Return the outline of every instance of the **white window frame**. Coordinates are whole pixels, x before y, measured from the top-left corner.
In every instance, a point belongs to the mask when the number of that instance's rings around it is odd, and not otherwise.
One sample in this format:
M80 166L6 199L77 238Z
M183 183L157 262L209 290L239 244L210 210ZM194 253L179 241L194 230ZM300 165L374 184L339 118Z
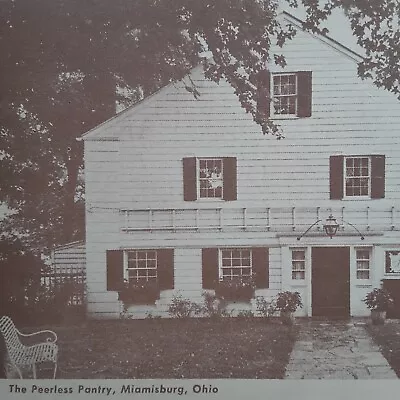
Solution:
M343 166L343 197L346 199L355 199L364 198L366 199L371 198L371 173L372 173L371 169L372 167L371 162L371 158L370 156L360 155L357 155L353 156L346 156L344 157ZM368 180L368 194L364 195L351 195L347 194L346 187L346 180L349 179L353 179L356 178L367 178ZM347 176L347 160L349 160L350 159L367 159L368 161L368 176Z
M356 247L355 250L355 270L356 280L359 281L370 281L371 279L371 275L372 253L372 248L370 247ZM369 258L367 259L358 257L358 253L360 251L368 252L368 254ZM361 262L365 263L367 260L368 266L368 268L359 268L359 262ZM368 278L359 277L359 272L362 273L368 272Z
M200 158L196 158L196 165L197 195L197 199L204 201L208 201L223 200L224 198L224 161L223 157L198 157ZM220 161L221 163L221 178L220 178L222 182L221 191L221 197L202 197L201 195L200 184L201 180L200 175L200 161L204 161L205 160L211 160Z
M301 282L306 280L307 260L307 248L302 247L300 248L290 248L291 256L291 280L297 282ZM304 254L304 258L302 259L298 258L294 259L294 252L303 252ZM300 269L295 269L294 267L294 263L302 263L304 268ZM295 278L294 275L296 273L303 273L303 276L299 278Z
M297 117L298 111L298 102L299 98L298 87L298 76L296 72L289 72L285 73L271 73L271 88L270 92L271 98L271 107L270 114L275 117L280 118L292 118ZM295 93L288 95L274 95L274 85L275 79L282 76L295 76ZM277 113L275 110L275 99L279 98L282 97L295 97L295 109L294 113Z
M128 282L139 282L143 278L149 282L153 281L157 281L158 277L158 257L157 250L147 249L135 249L131 250L126 250L124 253L124 280ZM136 253L136 265L139 260L146 260L146 267L130 267L129 264L130 257L130 253ZM155 267L147 267L147 260L155 260ZM142 253L146 253L146 259L138 259L138 253ZM137 271L136 278L130 277L129 271ZM151 252L155 254L155 258L148 258L147 254ZM146 276L138 276L139 271L146 271ZM155 271L149 277L149 271Z
M253 276L252 250L251 248L250 248L221 248L223 249L219 249L219 281L224 281L223 268L229 269L233 269L250 268L250 274L248 275L240 275L236 276L231 274L230 277L230 281L234 277L243 276L248 277L251 279ZM250 265L249 266L245 265L236 266L223 266L223 252L225 251L229 251L231 252L236 251L240 251L240 259L242 259L242 252L245 251L249 252L249 261ZM232 254L231 255L231 259L233 259Z

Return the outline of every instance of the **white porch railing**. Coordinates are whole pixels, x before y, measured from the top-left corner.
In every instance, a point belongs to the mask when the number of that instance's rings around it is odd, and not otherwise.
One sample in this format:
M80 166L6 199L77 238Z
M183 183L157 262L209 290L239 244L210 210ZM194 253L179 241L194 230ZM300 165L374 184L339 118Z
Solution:
M375 209L369 206L355 208L345 207L330 208L322 207L277 207L271 208L267 207L231 208L184 208L123 209L119 211L124 215L122 230L126 232L141 231L151 232L156 231L200 231L215 230L224 231L240 230L247 231L295 232L300 233L318 220L324 220L331 214L336 218L341 230L349 233L355 230L349 224L353 225L363 232L391 231L400 230L400 221L399 210L394 207ZM315 226L315 230L322 229L323 222Z

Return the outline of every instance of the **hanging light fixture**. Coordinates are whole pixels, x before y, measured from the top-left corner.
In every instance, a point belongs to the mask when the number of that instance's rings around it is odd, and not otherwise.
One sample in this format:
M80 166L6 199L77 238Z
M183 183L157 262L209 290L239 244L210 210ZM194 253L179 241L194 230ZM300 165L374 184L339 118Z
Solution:
M332 239L333 236L335 236L339 228L339 225L336 220L331 213L323 225L324 230L327 236L328 236ZM297 237L297 240L299 240L304 236L316 225L323 220L319 219L311 225L310 226L303 234ZM360 235L361 240L364 240L364 236L361 233L354 225L348 222L343 220L343 222L354 228Z
M339 225L336 220L333 216L331 213L323 226L324 229L327 235L332 239L333 236L335 236L339 227Z

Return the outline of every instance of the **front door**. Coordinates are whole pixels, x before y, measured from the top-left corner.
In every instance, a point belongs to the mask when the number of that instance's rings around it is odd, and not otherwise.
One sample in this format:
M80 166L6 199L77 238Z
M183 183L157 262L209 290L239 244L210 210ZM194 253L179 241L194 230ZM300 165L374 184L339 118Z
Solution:
M348 317L350 313L350 252L348 247L314 247L312 250L312 316L337 317Z

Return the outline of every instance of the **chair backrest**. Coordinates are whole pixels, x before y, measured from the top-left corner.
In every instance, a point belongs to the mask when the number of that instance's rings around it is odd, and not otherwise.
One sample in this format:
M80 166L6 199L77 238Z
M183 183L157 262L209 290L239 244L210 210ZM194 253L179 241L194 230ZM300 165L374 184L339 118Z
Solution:
M0 319L0 331L4 338L5 344L9 352L11 348L17 348L21 346L22 345L19 339L17 329L14 324L10 317L6 316L2 316Z

